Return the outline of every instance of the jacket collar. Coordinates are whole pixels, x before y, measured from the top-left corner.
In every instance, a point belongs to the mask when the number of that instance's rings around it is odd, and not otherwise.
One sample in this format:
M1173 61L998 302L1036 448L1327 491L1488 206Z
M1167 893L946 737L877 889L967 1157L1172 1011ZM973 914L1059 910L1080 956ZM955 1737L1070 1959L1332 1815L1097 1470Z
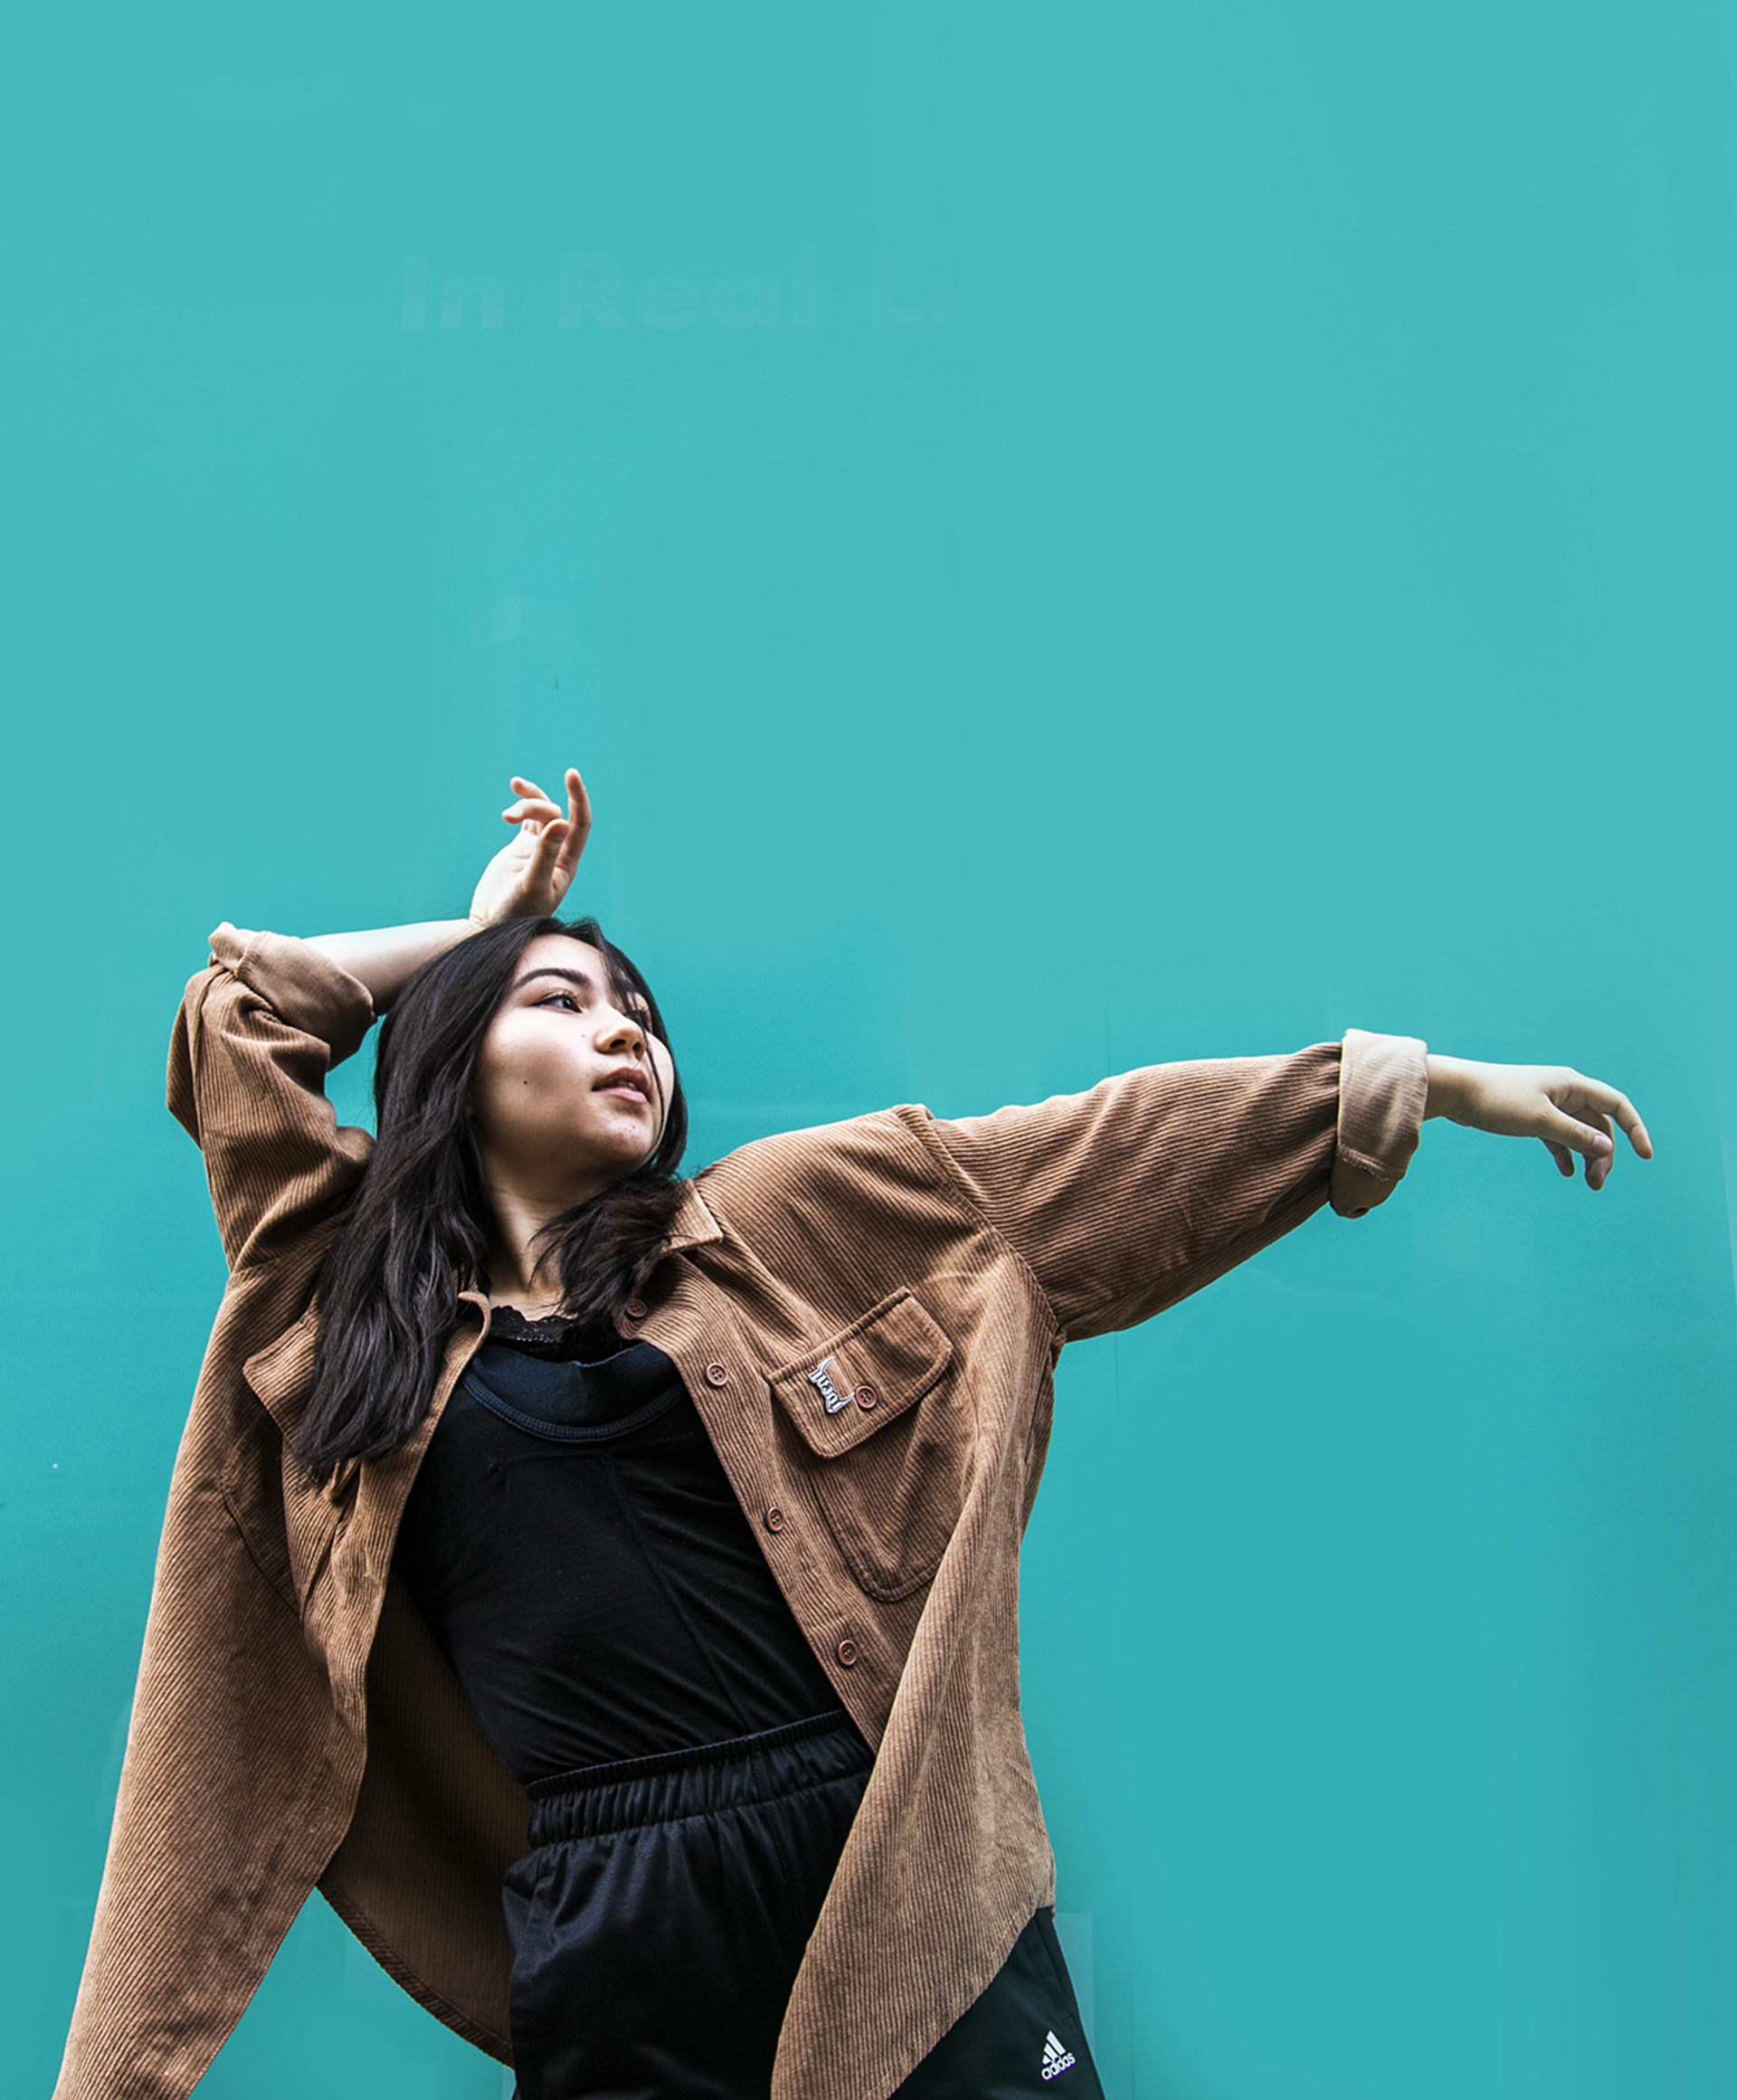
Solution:
M698 1245L716 1242L724 1237L722 1230L699 1194L696 1184L690 1181L685 1185L682 1201L676 1213L664 1246L665 1254L678 1253Z

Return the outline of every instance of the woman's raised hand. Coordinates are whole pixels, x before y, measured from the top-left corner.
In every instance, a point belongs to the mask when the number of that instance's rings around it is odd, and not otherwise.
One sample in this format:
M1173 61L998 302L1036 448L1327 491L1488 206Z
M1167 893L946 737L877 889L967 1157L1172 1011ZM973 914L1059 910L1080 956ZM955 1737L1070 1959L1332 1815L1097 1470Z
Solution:
M501 812L504 821L516 827L512 840L487 864L473 896L469 917L479 926L517 916L545 917L555 912L573 879L591 828L591 807L578 770L569 767L565 775L567 806L565 816L536 783L516 775L509 782L517 799Z
M1583 1155L1588 1189L1600 1189L1610 1172L1615 1152L1613 1125L1624 1131L1634 1151L1642 1158L1652 1157L1652 1145L1643 1122L1628 1098L1614 1088L1567 1068L1483 1063L1429 1053L1427 1112L1492 1134L1538 1137L1551 1153L1561 1174L1573 1178L1575 1154Z

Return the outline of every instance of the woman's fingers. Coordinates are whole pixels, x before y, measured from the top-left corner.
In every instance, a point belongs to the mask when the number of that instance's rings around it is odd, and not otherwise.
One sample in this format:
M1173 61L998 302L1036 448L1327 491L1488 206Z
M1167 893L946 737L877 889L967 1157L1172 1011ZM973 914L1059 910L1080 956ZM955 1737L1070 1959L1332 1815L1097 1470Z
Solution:
M568 767L565 778L568 802L568 820L579 842L578 850L582 850L592 826L593 815L589 796L578 769Z
M592 826L591 804L578 770L567 768L563 782L566 802L565 814L536 782L525 776L512 775L509 784L516 797L501 812L503 821L516 827L516 836L498 857L503 867L515 868L514 883L523 908L552 910L568 888Z
M527 888L533 888L541 884L547 884L554 888L555 872L566 839L567 828L565 820L557 818L540 830L536 839L526 871ZM551 902L559 897L556 888Z
M1602 1186L1612 1167L1615 1151L1613 1133L1608 1117L1595 1111L1583 1112L1582 1123L1596 1132L1601 1142L1597 1150L1586 1155L1585 1176L1588 1188L1595 1191Z
M1653 1147L1645 1126L1629 1099L1618 1089L1574 1071L1564 1075L1562 1083L1547 1088L1546 1092L1555 1110L1577 1130L1586 1132L1595 1139L1591 1145L1562 1137L1586 1158L1585 1178L1590 1190L1602 1188L1615 1162L1614 1126L1622 1130L1638 1157L1651 1158Z
M1651 1141L1641 1118L1628 1098L1613 1087L1576 1075L1585 1105L1595 1108L1613 1120L1624 1132L1637 1154L1645 1159L1652 1156Z
M565 777L568 803L565 839L552 869L559 895L569 885L587 841L592 821L589 799L581 776L575 768L567 768Z
M512 824L545 826L562 820L565 823L561 850L553 867L563 888L569 882L586 842L592 823L591 804L581 775L575 768L567 768L563 780L567 801L565 821L558 807L537 784L523 776L513 776L509 783L518 798L502 812L503 820Z
M1586 1108L1584 1119L1567 1113L1547 1097L1537 1133L1556 1158L1559 1168L1572 1176L1574 1154L1585 1159L1585 1177L1589 1189L1598 1190L1608 1177L1614 1157L1614 1142L1608 1119L1596 1108Z
M1607 1155L1612 1147L1610 1139L1596 1129L1574 1117L1557 1110L1543 1118L1547 1141L1552 1140L1566 1146L1571 1150L1588 1157Z
M559 817L562 813L555 804L539 794L527 794L513 802L501 812L504 821L513 823L533 821L546 822Z

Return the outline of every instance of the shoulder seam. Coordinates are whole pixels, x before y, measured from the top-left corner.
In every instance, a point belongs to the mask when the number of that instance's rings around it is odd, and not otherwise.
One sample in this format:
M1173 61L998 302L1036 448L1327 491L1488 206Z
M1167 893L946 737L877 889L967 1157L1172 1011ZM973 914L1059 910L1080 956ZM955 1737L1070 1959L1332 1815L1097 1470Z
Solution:
M1013 1262L1048 1320L1052 1339L1066 1339L1055 1310L1032 1267L979 1202L964 1174L935 1129L935 1118L926 1108L915 1105L901 1105L884 1112L898 1120L938 1163L947 1179L973 1215L980 1221L998 1245Z

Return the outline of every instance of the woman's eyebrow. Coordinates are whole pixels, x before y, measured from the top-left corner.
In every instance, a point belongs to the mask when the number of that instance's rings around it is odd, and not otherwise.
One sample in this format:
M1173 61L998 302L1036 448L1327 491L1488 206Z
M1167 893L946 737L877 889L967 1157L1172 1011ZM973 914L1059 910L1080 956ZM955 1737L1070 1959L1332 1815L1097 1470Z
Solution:
M521 990L542 978L550 977L564 981L588 993L595 990L593 980L582 972L555 967L544 967L531 972L516 981L510 989L514 991Z

